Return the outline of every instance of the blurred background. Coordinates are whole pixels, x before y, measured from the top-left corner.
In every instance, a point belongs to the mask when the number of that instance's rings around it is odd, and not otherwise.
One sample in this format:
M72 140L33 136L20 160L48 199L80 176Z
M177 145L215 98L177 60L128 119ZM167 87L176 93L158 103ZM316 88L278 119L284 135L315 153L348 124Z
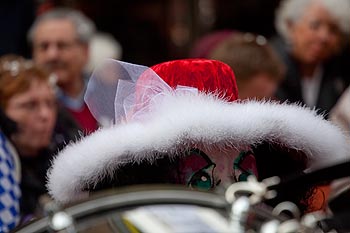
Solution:
M0 11L1 34L0 41L0 55L11 53L18 54L30 58L30 49L26 40L26 34L36 15L55 7L70 7L81 11L95 22L98 31L110 33L120 44L123 50L122 60L145 65L152 65L167 60L187 57L191 48L197 39L211 31L221 29L232 29L242 31L247 31L263 35L269 38L275 34L274 23L274 14L280 0L172 0L130 0L126 1L118 0L2 0Z

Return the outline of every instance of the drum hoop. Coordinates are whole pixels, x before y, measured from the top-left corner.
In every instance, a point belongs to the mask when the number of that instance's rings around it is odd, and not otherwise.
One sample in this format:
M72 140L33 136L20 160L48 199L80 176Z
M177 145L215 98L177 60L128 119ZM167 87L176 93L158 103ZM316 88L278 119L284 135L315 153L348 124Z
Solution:
M167 187L161 187L147 186L148 190L140 190L140 187L126 189L114 192L105 196L93 198L65 208L64 211L75 220L78 220L103 211L106 212L114 209L129 208L137 206L157 205L166 204L189 204L209 208L220 209L226 212L230 205L226 202L224 197L212 192L203 192L185 189L183 188L175 188L170 189ZM49 221L49 217L44 217L20 229L16 232L20 233L35 232L44 232L47 228Z

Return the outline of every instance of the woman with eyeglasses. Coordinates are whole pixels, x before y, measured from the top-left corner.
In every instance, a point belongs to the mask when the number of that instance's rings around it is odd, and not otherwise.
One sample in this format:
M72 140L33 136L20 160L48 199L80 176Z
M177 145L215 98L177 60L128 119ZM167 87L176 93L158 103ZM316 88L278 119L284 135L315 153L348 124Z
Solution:
M280 36L273 43L287 67L287 73L286 78L277 93L278 97L282 100L288 100L292 102L300 102L310 107L315 107L319 109L323 112L328 113L335 104L337 100L349 83L349 76L342 71L341 62L338 61L337 55L341 53L347 42L350 32L350 2L347 0L284 0L281 4L277 11L276 18L276 28Z
M50 164L52 157L62 145L64 141L69 142L69 138L73 138L72 133L67 130L72 124L68 120L65 126L65 132L62 128L62 114L59 115L59 121L57 121L58 115L54 90L55 81L53 77L29 61L14 55L7 55L0 58L0 107L8 118L16 123L18 129L8 136L18 153L20 158L21 168L21 183L20 185L22 193L20 204L21 213L23 222L30 219L38 208L38 198L47 192L45 187L46 177L46 172ZM61 121L61 125L57 124Z

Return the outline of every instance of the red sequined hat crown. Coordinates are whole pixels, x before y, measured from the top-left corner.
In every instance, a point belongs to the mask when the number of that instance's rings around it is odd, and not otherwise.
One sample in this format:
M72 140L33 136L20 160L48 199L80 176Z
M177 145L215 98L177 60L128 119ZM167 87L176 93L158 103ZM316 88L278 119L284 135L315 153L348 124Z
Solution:
M198 59L186 59L182 60L177 60L161 63L151 67L168 85L174 88L177 86L185 86L197 88L200 92L217 93L222 97L229 101L234 101L238 99L238 90L235 76L231 68L226 64L216 60Z

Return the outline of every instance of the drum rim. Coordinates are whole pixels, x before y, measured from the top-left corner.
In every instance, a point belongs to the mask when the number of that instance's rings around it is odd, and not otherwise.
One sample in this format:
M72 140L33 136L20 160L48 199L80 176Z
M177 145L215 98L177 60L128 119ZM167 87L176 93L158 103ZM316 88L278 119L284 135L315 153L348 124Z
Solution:
M63 209L64 212L71 216L75 221L97 212L131 207L138 206L156 205L167 204L192 205L210 208L219 209L226 211L230 206L223 196L217 193L205 191L207 192L199 191L177 186L136 186L124 188L117 190L109 190L106 192L99 192L90 199L73 204ZM46 230L49 223L49 217L44 217L18 229L17 233L39 232L43 232ZM102 193L108 194L103 196Z

